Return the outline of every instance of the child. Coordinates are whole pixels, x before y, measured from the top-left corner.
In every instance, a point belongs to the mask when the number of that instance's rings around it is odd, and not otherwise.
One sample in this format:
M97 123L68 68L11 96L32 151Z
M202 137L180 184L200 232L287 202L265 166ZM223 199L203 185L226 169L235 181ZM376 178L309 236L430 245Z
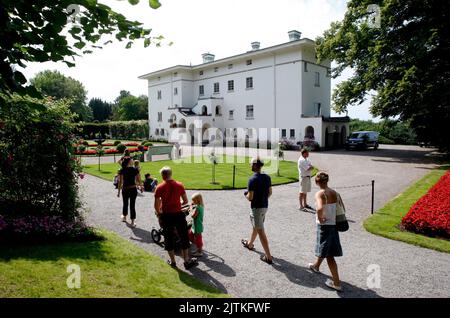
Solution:
M115 189L118 189L120 174L120 170L121 172L120 168L117 172L117 173L114 177L113 182L114 187L115 185Z
M144 185L144 191L149 192L154 192L155 189L158 183L158 182L156 179L152 178L150 173L146 173L148 174L145 174Z
M192 197L192 202L191 204L192 208L192 212L191 216L193 219L192 227L189 231L189 237L191 241L197 246L197 250L191 255L195 257L199 257L203 256L203 238L202 240L203 225L204 205L202 197L200 193L195 193Z

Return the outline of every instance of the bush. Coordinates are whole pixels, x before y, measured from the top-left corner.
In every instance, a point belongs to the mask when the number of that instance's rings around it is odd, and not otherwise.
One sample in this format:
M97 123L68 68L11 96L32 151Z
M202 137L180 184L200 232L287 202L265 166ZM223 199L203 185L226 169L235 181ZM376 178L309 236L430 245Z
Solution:
M148 147L152 147L153 145L153 143L152 142L148 142L148 141L144 143L143 146Z
M120 144L116 146L116 150L120 153L123 153L127 148L125 145L120 143Z
M117 140L115 141L114 141L113 145L116 146L122 143L120 142L122 141Z
M380 134L378 140L379 144L394 144L396 143L392 140L381 135Z
M63 101L41 100L13 95L0 103L0 120L3 126L0 132L0 214L7 218L12 217L16 218L27 215L40 216L44 215L57 216L69 221L74 221L81 218L81 206L78 196L77 178L81 168L80 164L74 156L75 150L73 146L76 142L73 133L73 127L70 122L73 118L69 111L68 105Z
M297 148L294 144L294 143L289 140L284 138L284 139L281 140L280 145L280 150L293 150Z

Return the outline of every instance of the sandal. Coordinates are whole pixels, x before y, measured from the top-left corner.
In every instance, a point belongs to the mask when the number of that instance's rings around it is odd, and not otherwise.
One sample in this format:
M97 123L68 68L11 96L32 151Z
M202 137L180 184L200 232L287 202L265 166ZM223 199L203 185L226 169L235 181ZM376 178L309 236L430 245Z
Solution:
M273 259L268 259L266 255L261 255L260 259L264 262L265 262L270 265L273 264Z
M243 239L242 238L241 242L245 248L246 248L251 251L254 251L255 249L255 247L254 246L250 247L247 240Z
M177 267L176 262L172 262L171 260L167 260L167 264L169 264L172 268L176 268Z
M309 263L308 265L309 269L315 273L320 273L319 269L316 268L313 263Z
M184 266L186 270L187 270L193 267L198 265L198 261L194 258L191 258L189 261L185 262L184 261Z
M340 292L342 291L342 287L339 285L340 286L335 285L333 281L331 279L327 279L327 282L326 280L325 285L332 289L336 290L336 291Z

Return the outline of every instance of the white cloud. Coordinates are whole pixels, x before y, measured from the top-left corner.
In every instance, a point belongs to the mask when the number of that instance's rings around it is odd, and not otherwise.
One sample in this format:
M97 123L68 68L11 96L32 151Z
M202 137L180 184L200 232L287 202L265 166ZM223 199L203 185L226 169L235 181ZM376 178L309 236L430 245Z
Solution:
M29 78L41 70L55 69L82 82L87 89L89 98L98 97L110 101L114 100L120 90L125 89L136 95L146 94L146 82L136 77L149 72L179 64L201 64L201 54L207 52L215 54L217 59L241 53L250 50L250 42L260 41L262 48L289 41L287 32L293 29L301 31L303 37L314 39L327 29L332 21L342 20L346 7L346 0L282 0L278 1L266 0L161 0L162 6L156 10L151 9L145 0L133 7L127 1L103 0L101 2L124 14L129 19L136 20L153 29L153 35L163 35L167 42L174 41L173 46L153 47L144 48L142 42L135 43L131 49L124 49L126 43L115 43L93 53L76 59L76 67L68 68L62 63L30 63L24 73ZM367 110L359 112L356 117L368 117Z

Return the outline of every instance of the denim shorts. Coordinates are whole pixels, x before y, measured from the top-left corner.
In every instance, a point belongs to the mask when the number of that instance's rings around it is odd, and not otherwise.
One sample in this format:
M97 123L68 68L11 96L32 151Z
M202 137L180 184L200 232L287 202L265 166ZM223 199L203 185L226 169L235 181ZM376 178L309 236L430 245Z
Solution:
M267 210L267 208L252 208L250 215L250 219L253 227L257 229L264 229L264 225L265 217Z

